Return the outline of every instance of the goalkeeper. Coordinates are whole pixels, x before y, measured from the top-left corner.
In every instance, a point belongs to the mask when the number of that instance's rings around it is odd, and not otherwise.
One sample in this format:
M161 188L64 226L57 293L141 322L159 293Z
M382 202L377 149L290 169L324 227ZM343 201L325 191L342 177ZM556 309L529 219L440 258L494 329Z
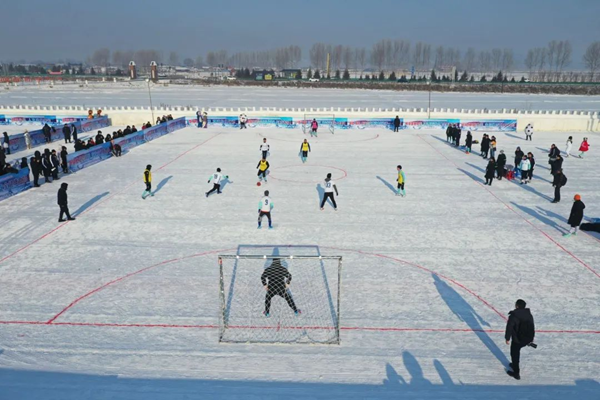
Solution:
M261 277L261 281L266 290L264 315L269 318L270 314L271 301L274 296L279 296L285 299L289 306L297 316L301 311L296 306L292 298L287 289L291 283L292 277L291 273L282 265L280 259L275 258L272 262L270 266L265 269Z

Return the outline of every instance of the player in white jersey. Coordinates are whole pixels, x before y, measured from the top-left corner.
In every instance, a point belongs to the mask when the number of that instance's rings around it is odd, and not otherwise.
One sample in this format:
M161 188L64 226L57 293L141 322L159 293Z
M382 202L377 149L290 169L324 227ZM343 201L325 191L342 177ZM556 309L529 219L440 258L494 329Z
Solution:
M331 177L331 173L328 173L326 178L323 183L324 191L324 195L320 206L321 210L324 210L324 206L327 199L330 199L332 203L335 210L337 211L337 205L334 196L334 191L336 196L340 196L339 195L337 188L334 181L332 181Z
M212 192L217 191L217 194L221 194L221 182L224 178L227 179L228 177L221 174L221 169L217 168L216 172L209 177L208 184L212 181L213 185L213 188L209 191L205 193L207 198Z
M273 203L269 196L269 192L267 189L264 193L264 197L260 201L258 205L258 229L261 229L261 225L263 216L267 217L269 225L269 229L272 229L271 211L273 208Z
M262 159L267 159L267 156L270 150L270 146L271 145L267 144L267 139L265 138L263 138L263 142L260 146L260 150L262 153Z

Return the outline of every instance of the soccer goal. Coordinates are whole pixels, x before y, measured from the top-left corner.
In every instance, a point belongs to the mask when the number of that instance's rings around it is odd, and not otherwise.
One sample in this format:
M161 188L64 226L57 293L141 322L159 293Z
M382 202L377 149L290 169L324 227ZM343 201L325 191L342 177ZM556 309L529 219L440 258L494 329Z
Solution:
M335 114L304 114L301 126L304 134L311 133L311 125L314 118L319 126L319 131L323 131L324 129L328 129L330 133L335 134Z
M342 256L266 255L219 255L220 285L219 341L231 343L281 343L340 344L340 339L340 285L342 261Z

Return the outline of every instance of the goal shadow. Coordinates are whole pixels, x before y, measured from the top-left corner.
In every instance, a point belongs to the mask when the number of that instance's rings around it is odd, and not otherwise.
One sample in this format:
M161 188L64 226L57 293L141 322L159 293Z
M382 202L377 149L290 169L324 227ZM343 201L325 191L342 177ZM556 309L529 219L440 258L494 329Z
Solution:
M221 283L221 330L220 341L233 342L241 342L237 340L227 340L224 336L226 329L249 330L272 329L278 331L287 329L303 331L306 337L310 337L310 331L334 331L335 339L307 339L311 343L339 343L339 305L341 256L323 256L318 245L258 245L244 244L239 246L234 254L219 256ZM272 319L261 315L262 319L258 320L255 315L262 313L258 308L258 299L260 295L256 290L264 290L260 283L261 274L271 266L275 260L286 270L295 270L294 284L297 294L302 299L297 308L302 310L302 316L292 321L287 315L278 317L276 326L265 326L265 320ZM291 289L286 287L282 292L281 299L289 297L293 300L287 304L294 309L295 300ZM307 298L324 304L320 311L315 310L306 302ZM260 343L303 342L294 340L255 340ZM311 275L297 273L312 265ZM228 261L232 264L228 267L224 266ZM242 342L254 341L246 339ZM290 314L286 307L282 307ZM326 266L328 262L329 270Z

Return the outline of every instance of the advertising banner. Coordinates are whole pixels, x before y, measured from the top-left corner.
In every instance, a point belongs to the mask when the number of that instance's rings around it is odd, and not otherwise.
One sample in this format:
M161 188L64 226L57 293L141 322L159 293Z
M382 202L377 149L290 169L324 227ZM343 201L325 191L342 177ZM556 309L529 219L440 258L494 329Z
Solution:
M461 127L465 130L476 131L499 132L516 132L517 128L517 120L461 120Z
M82 150L68 155L67 161L68 161L70 171L77 171L84 168L97 163L111 156L110 148L110 143L103 143L105 144L98 145L86 150Z
M29 189L32 185L30 181L28 168L24 168L14 175L13 173L0 176L0 200L3 200L16 194Z
M405 119L400 129L441 129L445 130L450 124L459 124L461 120L457 119Z

